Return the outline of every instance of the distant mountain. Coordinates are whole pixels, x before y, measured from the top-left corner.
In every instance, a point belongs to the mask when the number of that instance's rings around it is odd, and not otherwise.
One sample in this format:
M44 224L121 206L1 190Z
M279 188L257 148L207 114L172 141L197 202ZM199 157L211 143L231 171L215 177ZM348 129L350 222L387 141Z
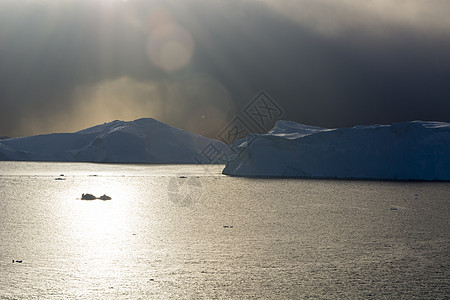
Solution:
M10 139L9 138L11 137L5 136L0 136L0 140Z
M357 126L352 128L330 129L304 125L287 121L278 121L273 129L266 134L250 134L244 139L237 141L233 144L235 154L224 169L223 174L239 176L322 178L402 180L450 180L450 123L417 121L397 123L392 125L381 125Z
M64 161L130 163L177 163L182 164L205 163L224 163L222 159L230 155L230 148L224 143L175 128L151 118L146 118L128 122L118 120L89 128L73 133L59 133L18 138L12 138L0 141L0 160L33 161Z

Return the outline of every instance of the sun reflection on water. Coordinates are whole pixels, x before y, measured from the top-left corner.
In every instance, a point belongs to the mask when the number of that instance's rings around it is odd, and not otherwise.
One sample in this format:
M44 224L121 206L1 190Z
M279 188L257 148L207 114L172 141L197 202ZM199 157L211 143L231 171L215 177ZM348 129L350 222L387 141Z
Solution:
M73 184L67 194L76 195L70 203L70 210L67 214L67 219L63 220L67 227L66 233L70 236L66 237L71 243L69 250L72 256L78 258L74 276L87 277L92 279L106 277L116 281L120 279L116 271L117 265L126 259L126 255L131 252L132 243L134 226L133 210L134 202L138 191L129 183L129 179L118 177L88 176L77 184ZM110 196L112 200L81 200L81 193L90 193L98 197L104 194Z

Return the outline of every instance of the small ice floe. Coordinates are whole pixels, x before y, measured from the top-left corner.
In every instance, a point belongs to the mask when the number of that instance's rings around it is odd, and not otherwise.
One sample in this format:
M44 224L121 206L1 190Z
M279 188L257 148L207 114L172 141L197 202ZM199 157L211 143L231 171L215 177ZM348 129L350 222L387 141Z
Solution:
M98 199L93 195L88 193L84 194L86 193L83 193L81 199L82 200L93 200Z
M99 197L94 196L93 194L87 193L83 193L81 197L81 200L97 200L95 199L104 200L110 200L113 199L109 196L108 196L105 194Z
M107 194L105 194L101 196L97 199L104 200L111 200L111 197L106 195Z

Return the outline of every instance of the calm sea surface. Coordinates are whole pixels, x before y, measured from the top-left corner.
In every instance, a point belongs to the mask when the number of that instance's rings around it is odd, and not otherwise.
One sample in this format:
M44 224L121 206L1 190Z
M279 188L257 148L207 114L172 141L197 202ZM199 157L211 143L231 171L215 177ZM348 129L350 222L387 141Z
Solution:
M232 178L221 175L222 166L150 165L125 165L67 163L0 162L0 299L241 299L250 298L283 299L321 298L378 299L450 299L450 183L346 181L324 180L283 180ZM110 201L80 201L81 193L112 196Z

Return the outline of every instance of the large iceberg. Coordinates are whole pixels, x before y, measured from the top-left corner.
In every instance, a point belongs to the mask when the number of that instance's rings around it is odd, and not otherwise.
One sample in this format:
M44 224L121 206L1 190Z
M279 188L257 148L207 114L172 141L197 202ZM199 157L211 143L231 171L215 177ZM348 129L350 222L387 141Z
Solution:
M53 161L66 161L132 163L176 163L183 164L206 163L220 163L220 161L213 161L203 154L212 149L224 157L230 154L230 148L224 143L175 128L151 118L144 118L129 122L117 120L73 133L58 133L20 138L11 138L0 141L0 160Z
M417 121L397 123L392 125L380 125L358 126L351 128L330 129L304 125L288 121L278 121L273 129L266 134L250 134L246 138L236 141L233 145L234 154L223 171L224 174L238 176L267 177L333 178L349 179L410 180L450 180L450 123Z

